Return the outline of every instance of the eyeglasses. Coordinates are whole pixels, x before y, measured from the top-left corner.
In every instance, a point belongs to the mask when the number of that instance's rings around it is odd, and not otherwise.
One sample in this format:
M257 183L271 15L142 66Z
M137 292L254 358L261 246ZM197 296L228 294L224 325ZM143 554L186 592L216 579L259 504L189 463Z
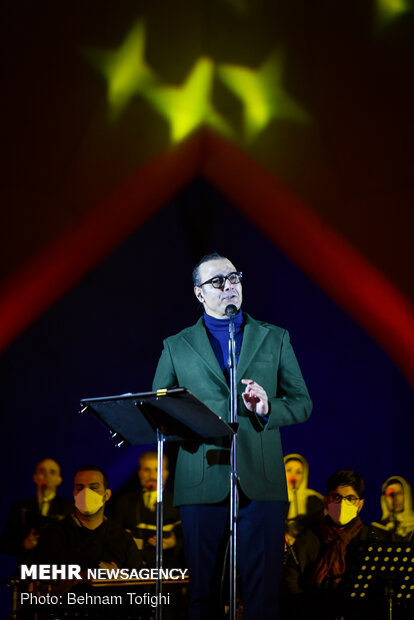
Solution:
M348 505L356 505L357 503L361 498L357 497L353 495L344 496L337 494L329 494L328 497L329 502L333 503L338 504L342 502L342 500Z
M241 282L242 278L242 272L232 272L226 275L218 275L197 286L201 287L207 284L211 284L215 288L219 289L224 287L226 279L232 284L237 284Z

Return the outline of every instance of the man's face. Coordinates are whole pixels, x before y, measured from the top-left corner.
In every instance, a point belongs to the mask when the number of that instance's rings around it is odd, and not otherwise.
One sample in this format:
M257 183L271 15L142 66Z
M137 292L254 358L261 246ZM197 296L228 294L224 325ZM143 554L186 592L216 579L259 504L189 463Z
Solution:
M62 480L60 473L60 467L57 462L52 459L45 459L37 464L33 478L33 479L39 490L43 490L47 493L55 493L58 486L61 484Z
M360 512L364 504L364 499L359 499L358 494L352 486L346 485L342 485L331 491L328 495L324 497L325 508L331 500L332 501L339 496L342 498L347 498L350 503L357 508L357 514Z
M91 470L93 471L81 471L76 473L74 480L74 488L73 492L75 497L81 491L85 488L88 488L103 496L105 503L109 498L112 492L108 489L105 489L103 476L101 472Z
M155 455L153 456L145 456L140 459L139 464L139 468L137 473L142 488L146 488L150 490L155 490L157 481L158 463L157 456ZM165 485L169 472L165 459L164 458L163 467L163 485Z
M398 513L404 511L404 490L401 484L396 482L391 484L387 486L384 493L387 506L389 511Z
M229 304L234 304L239 311L242 303L242 283L232 284L226 279L223 287L219 289L213 287L211 283L205 285L201 287L198 286L194 287L194 292L198 300L203 304L205 312L212 317L220 319L226 318L225 309ZM234 266L228 259L224 258L209 261L202 264L199 268L199 281L202 283L216 276L220 275L225 276L237 270Z
M288 488L293 489L298 489L302 483L304 472L304 468L302 462L292 459L287 462L285 466L286 475Z

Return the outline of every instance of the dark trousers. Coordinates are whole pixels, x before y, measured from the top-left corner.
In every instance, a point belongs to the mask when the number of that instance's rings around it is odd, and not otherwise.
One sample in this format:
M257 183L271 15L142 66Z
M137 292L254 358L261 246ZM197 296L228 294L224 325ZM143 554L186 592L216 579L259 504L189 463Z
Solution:
M241 498L237 526L237 566L241 579L244 620L279 620L279 585L283 564L285 503L277 501L251 501L246 498ZM185 553L190 573L190 620L209 620L220 617L220 582L223 569L224 552L228 540L229 520L229 503L221 504L187 505L180 508L184 538ZM228 601L229 581L227 570L224 585L225 600Z

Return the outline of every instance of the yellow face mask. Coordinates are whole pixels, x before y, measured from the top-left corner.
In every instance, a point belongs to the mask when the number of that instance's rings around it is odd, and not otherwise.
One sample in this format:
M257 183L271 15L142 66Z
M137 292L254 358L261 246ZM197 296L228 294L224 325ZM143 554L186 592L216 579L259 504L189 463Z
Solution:
M327 510L330 517L334 522L340 525L346 525L356 517L358 513L358 506L354 505L349 505L342 501L339 503L332 502L327 504Z
M97 513L104 503L104 496L99 494L91 489L87 488L84 488L74 497L75 505L79 512L87 516Z

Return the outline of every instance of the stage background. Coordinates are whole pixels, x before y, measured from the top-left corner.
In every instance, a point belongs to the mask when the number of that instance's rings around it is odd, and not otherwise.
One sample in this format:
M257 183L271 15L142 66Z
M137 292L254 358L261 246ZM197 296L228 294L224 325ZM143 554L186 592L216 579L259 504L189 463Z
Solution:
M384 478L397 473L414 483L412 466L413 396L412 259L413 201L414 17L411 3L351 2L340 8L324 1L290 3L240 0L181 1L170 7L161 2L91 2L5 3L1 6L4 77L1 122L3 145L1 174L0 315L3 479L1 525L13 500L33 494L32 472L36 461L49 455L61 464L64 481L60 493L71 496L71 477L77 466L91 461L107 469L115 492L134 474L139 448L116 449L107 430L92 415L78 415L80 398L149 390L164 338L194 322L200 313L191 285L191 267L206 252L216 250L228 256L243 273L244 311L288 329L315 407L308 423L282 430L285 452L301 452L310 462L310 486L322 492L327 476L338 468L356 468L367 480L367 502L362 515L367 522L380 516L379 493ZM13 570L13 560L2 555L2 578ZM123 81L122 67L140 67Z

